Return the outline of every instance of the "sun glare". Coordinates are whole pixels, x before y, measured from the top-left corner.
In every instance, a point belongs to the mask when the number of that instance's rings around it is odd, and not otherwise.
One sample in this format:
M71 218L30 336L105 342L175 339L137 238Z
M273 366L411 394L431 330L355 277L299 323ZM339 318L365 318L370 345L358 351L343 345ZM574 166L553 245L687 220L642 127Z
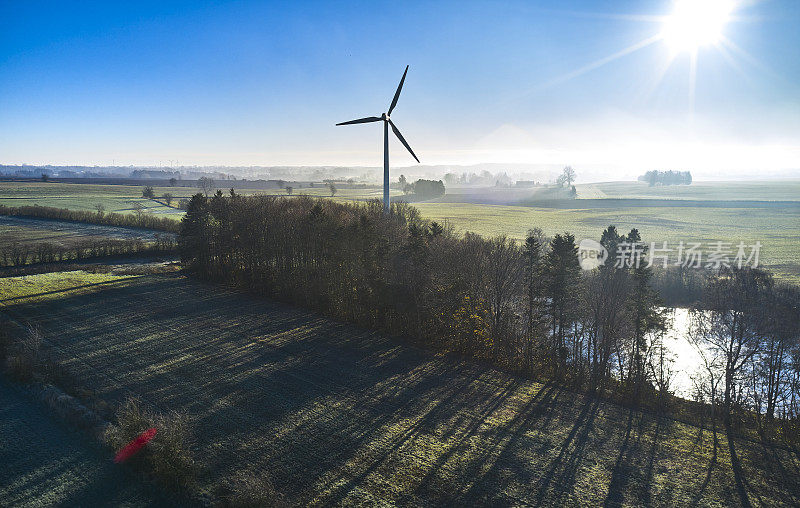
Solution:
M666 18L661 36L665 42L673 52L693 52L701 47L717 43L721 39L723 30L729 19L733 6L732 0L675 0L673 13Z

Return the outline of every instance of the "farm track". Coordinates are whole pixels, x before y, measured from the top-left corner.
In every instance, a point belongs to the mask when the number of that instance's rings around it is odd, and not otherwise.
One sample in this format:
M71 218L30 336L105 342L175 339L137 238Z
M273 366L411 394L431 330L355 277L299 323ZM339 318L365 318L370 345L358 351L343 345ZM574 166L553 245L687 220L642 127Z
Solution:
M710 434L696 428L589 399L556 388L522 380L466 362L435 357L382 336L289 307L191 281L181 276L147 276L105 286L97 292L32 304L8 305L3 309L16 318L37 321L56 355L103 400L119 401L131 393L163 410L182 409L193 417L197 430L197 453L209 466L208 486L235 471L268 472L279 490L301 503L338 504L390 502L421 505L477 502L499 505L538 504L639 504L710 503L739 504L726 443L712 461ZM751 477L749 501L755 504L794 504L800 496L800 459L780 450L763 450L753 443L736 442L743 466Z

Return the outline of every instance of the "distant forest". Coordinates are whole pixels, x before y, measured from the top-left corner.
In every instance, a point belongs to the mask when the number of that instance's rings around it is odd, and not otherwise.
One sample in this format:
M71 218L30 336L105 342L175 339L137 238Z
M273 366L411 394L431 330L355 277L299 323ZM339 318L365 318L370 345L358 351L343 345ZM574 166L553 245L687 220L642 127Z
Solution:
M652 284L653 272L643 264L616 266L612 260L592 271L581 271L574 235L565 232L546 239L539 230L531 230L522 245L504 236L486 238L470 233L459 235L447 226L422 219L413 206L393 201L390 215L383 215L381 201L347 204L307 197L241 196L232 192L193 196L180 226L179 247L183 263L197 276L311 308L335 318L409 338L429 349L471 355L501 368L624 399L635 404L654 405L669 402L671 371L663 342L667 317ZM734 414L762 414L796 426L800 412L800 317L798 288L778 286L766 271L730 268L706 278L693 315L693 336L709 352L708 372L697 379L697 400L715 403L727 423ZM623 234L610 225L599 240L614 261L623 245L642 241L636 228Z
M416 182L404 185L403 190L406 194L410 193L422 198L433 198L445 195L445 186L441 180L436 181L432 180L419 179ZM403 184L404 178L401 181L401 185Z
M650 186L661 185L690 185L692 182L692 177L690 171L663 171L651 170L638 178L639 181L647 182Z

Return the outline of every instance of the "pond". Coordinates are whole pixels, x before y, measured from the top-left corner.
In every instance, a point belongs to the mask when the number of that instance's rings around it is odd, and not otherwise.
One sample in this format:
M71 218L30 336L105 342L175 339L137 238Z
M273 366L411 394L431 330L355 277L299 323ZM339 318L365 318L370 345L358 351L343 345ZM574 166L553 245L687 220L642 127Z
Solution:
M704 368L701 354L689 338L690 316L690 310L686 308L668 308L667 311L669 319L668 323L669 327L664 338L664 345L669 351L674 362L672 366L673 373L672 384L672 389L675 395L685 398L691 398L692 386L691 377Z

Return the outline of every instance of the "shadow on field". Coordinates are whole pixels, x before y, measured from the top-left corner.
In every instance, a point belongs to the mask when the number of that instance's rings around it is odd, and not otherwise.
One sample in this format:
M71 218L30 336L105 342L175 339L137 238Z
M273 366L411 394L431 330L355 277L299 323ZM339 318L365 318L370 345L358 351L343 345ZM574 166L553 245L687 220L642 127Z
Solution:
M29 305L15 304L1 308L20 318L36 320L49 342L45 347L103 400L119 403L131 392L162 411L181 410L191 415L196 431L196 455L207 467L203 480L211 489L230 473L268 474L278 490L299 504L343 505L383 501L400 504L434 505L455 504L516 505L525 504L636 505L742 502L725 496L727 485L734 489L735 473L713 454L706 436L692 449L697 430L545 385L529 382L468 362L434 356L384 336L274 302L261 300L171 275L139 277L92 294L76 295ZM760 496L759 502L794 500L798 479L785 473L765 487L752 481L742 482L745 496ZM736 457L742 475L753 475L754 445L737 442ZM784 462L784 453L772 450Z
M27 390L0 377L0 465L0 506L163 506L172 507L189 505L186 500L173 498L162 491L161 487L146 484L130 470L112 463L109 451L84 434L71 428L59 421Z

